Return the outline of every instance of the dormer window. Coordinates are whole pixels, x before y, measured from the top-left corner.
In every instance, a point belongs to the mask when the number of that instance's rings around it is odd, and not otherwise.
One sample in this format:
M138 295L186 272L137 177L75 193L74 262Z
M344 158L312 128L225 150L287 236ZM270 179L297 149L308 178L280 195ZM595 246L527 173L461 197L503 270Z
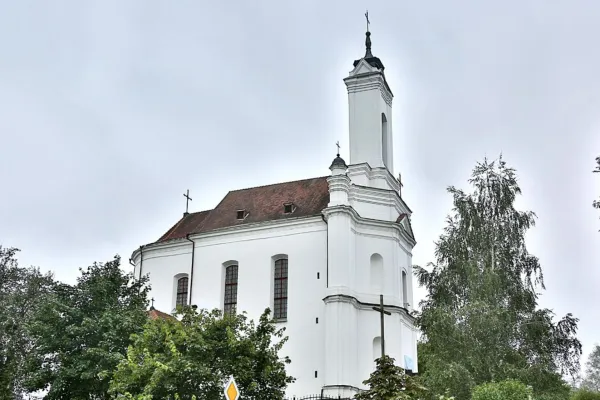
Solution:
M284 213L286 214L290 214L294 212L295 208L294 204L292 203L287 203L285 204L284 205Z
M246 211L244 210L238 210L237 213L237 218L238 220L242 220L245 219L246 213Z

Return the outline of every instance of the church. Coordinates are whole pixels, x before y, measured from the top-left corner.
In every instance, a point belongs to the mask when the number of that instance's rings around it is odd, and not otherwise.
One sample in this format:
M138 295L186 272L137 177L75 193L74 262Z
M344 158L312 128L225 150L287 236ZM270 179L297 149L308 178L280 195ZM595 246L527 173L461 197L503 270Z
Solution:
M289 356L292 362L285 368L297 380L287 388L289 398L320 394L335 397L351 397L365 387L362 382L368 378L383 350L405 369L417 372L417 332L411 312L413 308L412 250L416 243L411 226L411 210L402 198L400 179L394 176L392 106L393 94L386 80L383 62L372 54L370 33L367 28L365 56L353 62L353 68L343 80L348 93L349 131L349 158L347 162L338 155L333 158L328 175L301 180L230 191L213 209L185 214L155 242L142 246L133 252L131 260L136 278L148 274L155 308L170 313L179 305L192 305L209 309L218 308L227 313L246 311L255 320L268 306L276 323L285 327L289 340L279 354ZM385 314L378 309L381 300Z

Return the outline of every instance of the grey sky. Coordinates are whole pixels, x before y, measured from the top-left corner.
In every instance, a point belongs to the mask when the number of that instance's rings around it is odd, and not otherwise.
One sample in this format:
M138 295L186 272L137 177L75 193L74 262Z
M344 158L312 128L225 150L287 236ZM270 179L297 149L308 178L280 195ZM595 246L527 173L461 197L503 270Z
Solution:
M369 7L374 54L383 60L394 95L395 164L405 183L403 195L414 212L413 225L418 241L413 260L418 265L432 260L434 244L452 204L446 186L464 186L476 161L503 153L507 162L517 169L524 194L521 205L538 213L538 224L529 237L530 250L541 258L548 289L540 302L561 315L571 311L581 320L579 334L588 352L600 333L600 222L590 203L600 192L600 177L591 174L595 156L600 155L600 55L597 44L600 33L600 3L593 1L439 1L425 2L305 1L301 2L97 1L36 2L23 0L0 2L0 168L3 178L0 205L0 244L22 248L21 263L53 270L59 279L72 282L78 273L77 268L121 254L126 262L134 248L159 238L184 212L183 191L191 189L193 212L214 207L228 190L327 174L338 139L347 157L347 97L342 80L364 51L365 9Z

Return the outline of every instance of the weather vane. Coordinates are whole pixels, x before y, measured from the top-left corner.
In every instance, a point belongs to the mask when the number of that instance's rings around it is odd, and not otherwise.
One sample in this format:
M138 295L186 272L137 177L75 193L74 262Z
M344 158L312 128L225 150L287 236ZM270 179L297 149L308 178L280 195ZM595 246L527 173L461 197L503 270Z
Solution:
M368 13L368 9L365 14L367 25L367 32L369 31L369 27L370 23Z

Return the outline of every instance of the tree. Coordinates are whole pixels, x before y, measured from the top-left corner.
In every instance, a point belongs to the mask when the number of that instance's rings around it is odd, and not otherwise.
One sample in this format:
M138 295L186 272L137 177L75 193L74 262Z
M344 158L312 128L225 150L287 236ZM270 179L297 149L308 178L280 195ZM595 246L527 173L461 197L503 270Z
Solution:
M586 389L579 389L572 394L571 400L600 400L600 392L593 391Z
M81 274L75 285L57 284L48 300L35 316L30 325L29 332L36 345L35 350L27 359L26 384L31 391L47 389L46 399L108 399L108 391L110 376L105 371L113 371L119 361L125 354L132 334L140 331L147 318L147 294L146 279L135 280L132 274L125 274L120 268L120 259L117 255L113 260L105 263L96 263L84 270L80 269Z
M142 332L133 335L133 343L119 364L110 386L110 392L116 399L175 399L177 395L183 400L188 400L195 396L199 400L211 400L221 398L225 381L230 376L234 376L243 399L283 399L286 387L295 379L286 374L285 365L291 361L287 357L281 358L277 354L287 340L283 335L284 328L278 329L270 318L270 310L266 310L261 316L257 325L244 315L222 315L220 310L206 311L186 307L179 310L176 318L159 318L147 321Z
M355 400L394 400L417 399L419 395L427 390L420 385L416 379L405 374L404 370L394 364L394 359L386 355L376 359L376 370L369 376L371 377L362 383L370 388L361 392L355 396Z
M532 395L532 390L524 384L515 380L507 380L499 382L484 383L474 388L473 393L472 400L530 400Z
M17 248L0 248L0 383L0 399L21 399L23 394L22 379L22 372L25 356L32 350L33 344L27 332L26 327L31 320L32 316L44 301L45 297L50 291L53 284L52 274L42 274L38 268L20 268L16 258Z
M501 156L498 161L477 163L469 182L473 187L472 193L467 193L454 187L448 187L454 206L443 233L436 244L436 262L428 264L428 269L414 266L420 284L428 288L428 297L422 301L417 321L425 340L421 347L426 357L425 385L434 392L442 392L447 388L460 400L469 398L471 387L487 382L517 379L533 387L536 393L552 392L567 396L570 390L559 373L577 374L582 346L575 336L578 320L569 313L555 324L551 310L537 308L538 288L544 288L542 271L538 259L527 251L524 234L535 224L535 213L516 210L514 202L521 193L514 168L507 167Z
M595 346L586 364L585 376L582 382L582 387L595 392L600 392L600 345L595 345Z

